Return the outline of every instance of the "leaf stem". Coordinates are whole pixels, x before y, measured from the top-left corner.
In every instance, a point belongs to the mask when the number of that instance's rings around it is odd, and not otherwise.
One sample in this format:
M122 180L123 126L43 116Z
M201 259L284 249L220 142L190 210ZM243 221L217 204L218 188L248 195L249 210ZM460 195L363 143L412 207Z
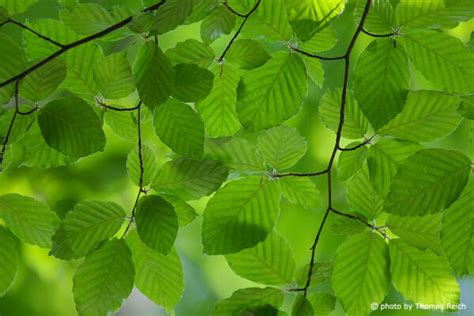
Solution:
M368 138L366 138L362 143L352 147L344 148L343 148L339 146L338 149L340 151L354 151L369 144L371 144L371 142L375 136L375 135Z

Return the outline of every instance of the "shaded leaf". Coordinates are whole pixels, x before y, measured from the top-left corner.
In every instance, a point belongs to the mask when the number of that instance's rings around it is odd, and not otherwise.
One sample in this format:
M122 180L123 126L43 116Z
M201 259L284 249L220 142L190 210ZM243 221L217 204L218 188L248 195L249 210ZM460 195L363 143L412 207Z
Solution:
M306 208L317 208L321 203L321 196L319 191L316 187L315 183L310 179L306 177L284 177L279 180L281 186L281 190L282 196L286 198L290 202L294 204L300 205Z
M95 66L94 75L99 90L104 98L112 99L116 99L128 96L131 92L135 91L135 86L133 74L125 53L115 53L98 62Z
M217 304L212 314L214 316L224 316L237 314L249 307L256 306L261 306L267 304L269 304L275 307L280 307L283 303L283 299L284 299L282 291L269 287L264 288L247 288L238 290L233 293L232 296L221 301Z
M6 228L0 226L0 244L2 245L0 248L0 295L3 295L8 289L12 283L14 281L18 266L19 252L19 242L14 235L9 232Z
M230 63L241 69L250 70L261 66L266 63L269 58L271 57L260 43L256 41L248 39L242 39L240 40L236 40L232 45L225 58L225 61Z
M146 145L142 145L141 150L141 159L143 162L143 176L141 184L143 186L147 186L152 183L159 168L157 158L156 160L156 155L152 149ZM140 178L141 172L140 161L140 157L138 149L136 148L129 153L126 164L128 173L130 178L136 185L140 185Z
M167 50L165 54L173 64L189 63L193 63L201 67L206 68L210 66L215 57L215 54L213 50L208 44L198 41L194 39L187 39L186 41L178 43L174 48Z
M200 67L194 64L180 64L174 67L175 74L174 88L172 92L173 97L184 102L196 102L205 98L211 92L214 79L214 75L209 70Z

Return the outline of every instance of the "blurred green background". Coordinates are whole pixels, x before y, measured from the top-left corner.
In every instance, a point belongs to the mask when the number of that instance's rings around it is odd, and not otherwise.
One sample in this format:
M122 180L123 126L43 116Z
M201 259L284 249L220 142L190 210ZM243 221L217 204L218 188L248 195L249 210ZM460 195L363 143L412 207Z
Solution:
M125 166L127 155L134 145L123 141L106 129L108 143L105 152L82 159L75 165L48 170L35 170L24 168L12 169L0 174L0 194L14 192L35 197L44 201L62 216L77 202L87 200L103 200L115 202L130 210L133 204L137 189L128 178ZM59 315L63 316L76 315L72 294L72 276L80 261L65 262L49 256L46 250L23 244L20 269L12 288L0 301L0 316L46 316ZM185 292L176 309L176 315L210 315L216 302L231 295L236 289L258 285L237 276L229 268L222 256L203 256L200 235L201 219L197 218L193 223L180 230L177 245L185 270ZM334 143L334 133L323 126L318 117L318 102L323 90L311 84L309 95L298 115L288 121L288 125L296 127L308 140L308 151L306 156L294 169L300 171L318 171L325 168ZM307 210L284 202L276 229L291 244L298 267L307 264L314 235L322 217L323 209ZM474 123L466 119L450 137L428 146L460 149L474 158L473 133ZM135 290L117 315L167 315L164 311ZM337 54L343 51L354 30L353 14L354 2L350 1L343 16L332 23L338 34L339 41L332 53ZM334 234L330 227L334 217L330 217L329 222L324 231L317 255L317 262L330 260L336 248L345 238ZM181 27L161 37L159 43L163 50L174 47L176 43L189 38L199 38L199 23ZM19 19L45 17L58 18L58 8L55 0L41 0ZM467 305L467 310L453 314L474 315L474 276L468 276L460 280L462 296L461 302ZM155 148L161 164L169 158L170 152L152 132L151 121L144 124L145 134L145 144ZM341 86L343 67L341 62L325 62L326 79L324 88ZM474 28L474 21L472 20L449 32L467 43ZM336 181L335 204L338 209L347 210L344 186ZM139 1L127 0L81 1L96 2L108 7L120 4L139 9ZM433 88L417 71L412 69L415 79L412 83L412 89ZM357 44L354 54L354 62L359 53L373 40L362 34ZM0 30L21 42L21 32L13 26L6 26ZM323 197L323 206L327 190L326 177L315 179ZM218 40L212 45L217 53L221 51L231 36L227 36ZM400 302L404 300L392 288L386 302ZM198 213L202 214L207 198L192 203ZM437 313L420 311L409 313L415 315L437 315ZM338 305L332 315L343 315L342 307ZM405 312L383 312L384 315L399 315ZM321 284L320 289L330 290L329 284ZM288 295L286 305L289 306L292 293ZM133 45L126 41L119 45ZM104 49L115 49L110 45ZM123 99L124 103L133 101Z

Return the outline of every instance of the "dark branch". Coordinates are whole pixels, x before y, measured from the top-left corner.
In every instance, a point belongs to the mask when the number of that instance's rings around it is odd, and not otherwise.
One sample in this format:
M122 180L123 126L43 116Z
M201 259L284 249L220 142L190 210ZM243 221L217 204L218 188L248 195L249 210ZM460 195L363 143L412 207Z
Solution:
M0 170L1 172L2 168L4 157L8 143L10 135L11 135L15 121L17 117L17 111L15 110L11 119L9 127L5 136L4 137L2 145L2 148L0 152Z
M375 34L368 31L364 29L362 29L362 32L367 35L369 36L378 38L391 37L399 35L399 33L397 32L390 33L384 34Z
M310 53L302 50L298 48L291 46L290 45L290 49L297 52L302 54L308 57L314 58L322 60L334 61L335 60L341 60L345 58L345 56L329 57L327 57Z
M27 116L38 110L38 108L37 106L30 110L26 112L21 112L20 108L19 107L19 92L20 80L17 80L15 84L15 91L14 95L15 103L15 109L16 113L23 116Z
M3 26L5 24L10 23L18 26L30 32L40 38L57 46L61 48L65 46L64 45L50 38L39 33L33 29L22 23L14 20L12 19L8 19L4 24L3 22L1 26Z
M141 105L141 101L139 102L137 106L129 108L122 108L111 106L106 104L102 101L98 99L96 99L98 106L102 107L102 108L120 112L133 111L139 109Z
M328 172L327 168L326 170L318 172L312 173L292 173L294 172L289 173L277 174L272 174L271 177L274 178L294 177L310 177L322 175L329 173Z
M384 230L385 227L380 226L376 226L372 224L369 223L365 218L355 215L339 211L331 207L331 211L336 214L359 222L371 229L371 230L376 231L385 239L390 239L387 235Z
M8 85L27 76L34 71L48 63L72 49L95 40L103 37L109 34L122 28L127 25L133 20L133 15L99 32L74 42L65 45L59 50L42 60L36 64L28 68L19 74L5 81L0 83L0 88ZM149 12L157 9L163 5L167 1L164 0L143 10L143 12Z
M233 9L228 3L228 1L226 0L224 4L225 7L230 10L233 14L238 16L241 17L245 18L247 16L246 14L242 14Z
M369 144L371 144L371 142L375 136L372 136L372 137L365 139L365 141L360 144L357 145L352 147L345 148L339 147L338 150L341 151L353 151L365 146Z

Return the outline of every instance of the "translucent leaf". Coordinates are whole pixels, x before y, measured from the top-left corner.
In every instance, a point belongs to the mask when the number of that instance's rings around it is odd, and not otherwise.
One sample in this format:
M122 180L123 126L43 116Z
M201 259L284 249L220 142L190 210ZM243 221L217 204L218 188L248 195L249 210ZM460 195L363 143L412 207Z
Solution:
M209 70L200 67L194 64L180 64L174 67L176 76L175 77L174 88L172 92L173 97L184 102L195 102L203 99L211 92L214 79L214 75Z
M456 128L461 121L461 117L457 111L461 101L459 98L450 95L446 93L433 91L413 91L408 94L407 102L402 111L392 120L377 132L381 135L389 135L397 138L415 141L430 142L442 137L446 136Z
M21 72L26 66L23 52L20 46L8 36L4 34L0 34L0 82L7 80ZM9 101L13 94L14 90L14 83L0 89L0 103L5 103Z
M142 159L143 163L143 173L142 186L148 186L152 182L158 170L158 163L156 157L156 155L152 149L146 145L142 145L141 152ZM129 153L126 164L128 173L131 179L136 185L140 185L140 173L141 175L140 161L138 149L136 148Z
M369 127L369 123L351 92L349 92L346 99L345 122L342 134L344 138L356 139L364 137ZM336 89L334 90L327 90L320 99L319 112L322 120L326 126L333 131L337 131L339 121L341 102L341 89Z
M14 281L18 266L19 252L19 242L14 235L13 235L4 227L0 226L0 244L2 245L0 248L0 296L4 294L8 289L13 282Z
M372 125L376 130L383 126L396 116L402 109L405 103L410 77L407 59L405 52L401 47L396 47L394 43L391 39L377 39L371 43L361 55L358 60L355 70L355 93L361 109Z
M312 58L307 56L302 56L302 59L305 65L307 75L313 82L315 84L319 87L322 88L324 81L325 77L325 73L321 62L319 59Z
M116 99L128 96L130 94L135 90L134 78L127 58L126 53L116 53L108 56L95 64L94 75L99 90L104 98L112 99Z
M474 193L474 182L471 181L465 188L458 200L453 203L444 213L442 220L441 240L445 254L451 265L459 276L471 273L474 269Z
M258 137L257 144L257 148L262 155L266 163L277 170L287 169L293 166L305 155L307 147L307 143L305 138L301 136L299 132L294 128L283 126L279 126L267 130Z
M97 201L87 201L75 205L73 209L67 213L59 228L52 238L53 244L50 254L58 258L70 260L85 256L103 241L114 236L122 225L125 219L125 212L122 207L114 203Z
M240 77L239 72L233 67L227 65L223 68L219 67L216 69L219 74L214 77L213 87L209 95L204 99L196 103L196 107L204 123L206 133L212 137L233 136L240 128L240 123L238 119L236 111L237 93L237 88Z
M222 5L218 5L210 12L202 22L200 31L202 39L206 42L212 42L221 36L230 33L234 27L236 18L234 14L223 6Z
M263 66L247 73L243 76L238 88L238 93L237 112L242 125L251 131L256 131L278 125L287 119L295 115L300 108L307 91L306 75L304 65L300 58L296 54L280 53L274 55L272 59Z
M39 1L37 0L0 0L0 7L1 7L5 8L9 15L12 16L17 15L24 12L28 10L29 7L37 3Z
M56 213L49 209L48 206L30 197L23 196L18 194L8 194L0 196L0 216L11 231L19 238L25 242L37 245L46 249L51 246L51 238L55 231L59 223Z
M315 184L310 178L304 177L284 177L279 180L281 186L281 190L282 196L286 198L290 202L294 204L300 205L304 207L309 209L313 209L319 207L321 203L321 198L320 193Z
M65 63L61 60L55 59L44 66L33 72L20 82L20 95L28 100L36 102L45 99L56 91L57 88L66 77L66 68Z
M474 83L471 79L474 75L474 53L465 47L460 40L446 34L432 31L420 31L406 34L400 38L400 42L406 50L408 56L416 68L431 82L451 92L468 93L474 90Z
M345 5L345 1L337 0L324 0L320 1L308 0L289 0L288 3L288 12L290 20L300 20L307 19L326 23L335 17L343 11Z
M360 222L351 218L349 218L342 216L338 216L333 222L330 227L333 234L341 236L354 235L360 233L366 229L367 229L367 226Z
M104 119L106 123L110 128L114 134L118 136L122 139L129 142L136 144L138 141L138 134L137 123L135 118L131 112L125 111L115 111L112 110L104 112Z
M356 174L356 175L347 182L347 197L348 203L352 211L363 215L370 220L376 218L378 214L382 211L383 201L379 194L375 190L370 180L367 168L361 168Z
M73 293L77 311L79 315L106 315L113 311L117 310L122 304L124 299L129 296L133 288L135 272L131 256L131 251L123 239L114 239L104 243L97 249L90 253L85 259L79 267L74 277Z
M336 33L333 28L329 26L320 31L316 33L307 40L302 43L299 48L306 51L314 53L317 52L322 52L327 51L333 48L337 41Z
M337 165L337 175L340 180L346 180L350 178L358 172L363 166L366 159L367 153L367 146L362 147L355 150L345 151L341 152ZM352 148L361 144L360 142L355 142L350 144L345 148Z
M261 306L267 304L277 307L282 306L284 298L281 290L269 287L264 288L247 288L238 290L233 293L232 296L221 301L217 304L211 316L224 316L237 314L241 311L248 307L257 306Z
M335 309L336 299L333 295L326 293L321 292L317 292L310 295L309 295L308 299L312 306L314 311L315 315L322 316L326 316L328 315Z
M132 251L133 261L136 269L135 284L140 291L155 303L163 306L168 312L172 313L174 307L180 299L184 289L184 280L182 264L175 248L166 256L152 250L142 243L134 230L128 234L126 239Z
M179 197L184 200L193 200L208 195L217 190L226 179L228 174L228 168L219 162L210 160L205 160L201 161L187 158L178 158L167 163L161 168L152 186L157 191Z
M215 57L215 54L212 48L207 44L194 39L187 39L186 41L178 43L175 47L170 49L166 51L166 55L173 64L189 63L193 63L201 67L206 68L210 66Z
M24 138L33 121L34 121L33 117L29 116L21 116L17 115L13 126L11 130L9 135L8 144L11 145L20 141ZM11 125L12 118L15 112L15 109L12 109L2 113L0 111L0 134L2 141L6 135Z
M243 249L254 247L260 242L266 239L268 235L272 230L280 209L280 189L278 183L274 181L267 181L258 177L249 177L228 183L215 194L208 203L204 213L204 218L202 234L205 253L210 255L235 253Z
M155 132L165 144L166 144L175 152L182 155L197 158L201 158L203 153L204 133L204 126L198 114L188 105L174 99L169 99L167 102L156 109L154 115L154 123Z
M399 239L395 239L390 241L389 245L391 262L390 269L394 286L406 299L423 304L439 304L446 306L449 304L458 304L460 296L460 289L447 260L443 257L437 255L430 250L421 251L414 247L408 245Z
M81 157L93 154L104 149L106 140L99 118L92 108L84 101L75 97L68 97L66 98L58 99L50 102L42 108L38 116L38 121L43 137L48 145L53 148L64 154L75 157Z
M365 24L365 28L369 31L378 34L387 34L397 27L396 26L395 10L390 1L384 0L374 0L368 14ZM359 20L362 16L364 10L365 4L364 2L359 2L356 8L356 19Z
M232 45L225 58L225 61L232 64L241 69L250 70L261 66L266 63L269 58L271 57L260 43L256 41L248 39L242 39L240 40L236 40Z
M170 0L163 4L157 12L154 19L154 23L152 28L152 32L159 35L164 34L176 28L185 22L186 18L190 15L193 9L193 0Z
M189 24L200 21L206 18L211 11L218 5L218 0L193 0L193 7L192 12L188 17L185 22L185 24Z
M177 215L178 219L178 223L179 227L182 227L187 225L190 223L198 216L196 212L193 207L182 200L181 199L174 196L168 195L162 195L163 199L164 199L172 205Z
M395 215L406 216L423 215L442 211L457 199L467 182L471 168L471 162L469 158L460 152L450 150L438 149L423 149L411 156L401 164L396 174L393 178L390 191L384 205L384 211Z
M291 316L311 316L315 315L311 304L308 299L304 296L302 295L298 295L295 299L294 303L293 304Z
M83 3L75 5L71 10L67 9L60 11L61 20L71 29L76 33L80 35L90 35L101 31L118 22L119 21L101 5L93 3Z
M382 237L375 233L367 231L349 238L343 242L336 252L333 269L332 278L332 286L346 313L350 315L355 315L370 314L370 303L381 303L388 292L390 287L389 258L388 248Z
M234 254L226 255L225 257L231 269L240 276L249 280L259 283L271 285L279 285L291 283L295 272L295 262L293 256L292 250L283 238L275 234L271 234L262 242L252 248L246 249Z
M312 286L316 286L321 284L329 280L332 272L333 264L331 261L316 261L314 265L312 274L311 283ZM301 287L305 286L307 279L310 265L307 264L298 270L296 277L297 284Z
M164 103L172 93L175 74L174 70L170 62L157 45L149 42L144 44L140 49L136 58L134 70L138 92L141 99L150 109L153 109L160 104Z

